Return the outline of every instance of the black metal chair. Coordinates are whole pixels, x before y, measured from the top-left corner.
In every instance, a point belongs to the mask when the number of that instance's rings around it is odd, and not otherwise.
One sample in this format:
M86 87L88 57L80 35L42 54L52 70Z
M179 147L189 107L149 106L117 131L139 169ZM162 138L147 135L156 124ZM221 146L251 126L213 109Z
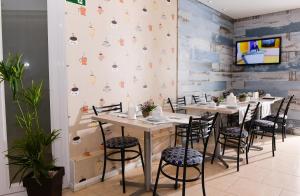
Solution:
M281 109L285 100L285 98L283 98L281 102L277 112L273 121L268 120L264 119L259 119L254 122L255 129L252 130L252 134L253 134L250 141L252 145L255 135L267 136L272 137L272 153L273 157L275 156L276 144L276 133L275 133L278 128L278 121Z
M201 96L192 95L192 101L196 104L200 103L201 102L200 97Z
M294 98L294 95L292 95L289 100L283 112L284 113L279 114L278 120L277 124L278 122L279 127L281 127L282 136L282 140L284 143L284 139L286 138L286 129L288 116L287 116L290 106L291 103ZM263 119L266 120L274 121L276 117L276 115L272 114L268 116Z
M237 171L239 171L240 157L240 151L242 150L245 152L246 156L246 163L248 164L249 140L249 133L253 125L258 113L258 110L260 103L259 103L254 106L254 107L249 104L248 104L242 123L239 127L234 127L222 128L219 132L216 142L213 156L211 162L212 164L213 162L215 157L218 144L222 145L223 146L223 150L222 154L224 155L226 147L236 148L237 150Z
M104 150L104 163L102 176L101 181L103 182L105 177L106 165L107 160L121 162L122 168L122 177L123 193L125 193L126 192L125 187L125 161L129 161L130 160L135 159L140 156L143 168L144 170L144 164L142 152L140 144L137 138L134 137L124 136L124 127L121 127L121 132L122 136L120 137L115 137L108 139L106 139L105 135L105 131L103 127L103 125L107 124L107 123L99 121L98 121L100 128L103 140ZM102 113L113 112L122 112L122 103L119 104L111 105L101 107L97 107L93 106L94 113L98 116L98 114ZM136 155L129 157L125 157L125 153L133 153ZM117 154L120 154L121 158L122 159L114 158L110 157ZM138 151L136 150L131 149L129 148L133 148L134 147L138 147ZM115 150L109 153L108 154L107 149Z
M178 182L182 182L182 195L185 196L185 192L186 182L190 182L198 180L201 176L202 182L202 187L203 195L206 196L205 187L204 171L205 172L204 166L207 146L211 133L214 128L218 114L216 113L207 130L205 135L205 139L204 148L202 153L196 150L189 147L189 137L192 132L192 130L197 123L201 127L201 118L196 118L190 117L189 122L189 127L188 125L185 147L171 147L166 149L162 152L158 170L154 188L153 196L156 196L157 188L159 180L160 172L166 177L170 179L175 181L174 189L178 189ZM195 177L188 179L186 177L186 168L194 168L198 175ZM176 176L172 176L163 170L167 166L172 166L176 167ZM179 179L179 168L183 168L183 177ZM198 167L201 166L201 168Z
M184 97L180 97L182 98L177 98L176 104L172 103L171 99L169 97L168 99L168 103L169 103L173 113L182 113L186 114L186 110L180 107L185 106L186 106L186 98ZM206 120L205 122L203 117L203 120L201 130L197 129L201 127L198 127L198 125L195 125L195 129L193 129L191 134L190 135L190 140L191 146L193 149L193 145L194 141L200 142L199 141L201 137L202 139L202 133L206 125ZM176 148L177 142L177 137L181 137L186 138L187 136L187 134L188 124L180 124L175 126L175 140L174 145Z
M180 97L176 99L176 103L173 103L171 99L169 97L167 103L169 103L172 111L174 113L182 113L186 114L186 109L185 109L181 107L186 106L186 100L185 96L181 97Z
M207 95L205 92L205 98L206 102L208 102L213 101L210 99L212 99L211 95Z

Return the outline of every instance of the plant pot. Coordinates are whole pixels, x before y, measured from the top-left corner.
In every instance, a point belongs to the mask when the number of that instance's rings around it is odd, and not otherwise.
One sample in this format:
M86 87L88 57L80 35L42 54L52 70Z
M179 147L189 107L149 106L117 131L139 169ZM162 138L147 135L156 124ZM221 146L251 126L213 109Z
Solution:
M33 178L32 177L32 173L27 175L23 180L23 186L26 187L27 192L28 196L61 196L62 194L62 189L63 177L65 173L64 168L65 167L55 167L54 170L58 172L51 178L41 178L40 180L40 184Z
M150 114L150 112L146 111L142 111L142 114L144 118L148 117Z
M239 99L240 102L245 102L247 97L242 97L240 98Z

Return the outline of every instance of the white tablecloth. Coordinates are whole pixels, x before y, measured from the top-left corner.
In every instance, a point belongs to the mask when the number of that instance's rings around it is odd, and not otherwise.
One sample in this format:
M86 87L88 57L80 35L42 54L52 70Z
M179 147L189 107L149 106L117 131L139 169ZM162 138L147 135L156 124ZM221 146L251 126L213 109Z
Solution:
M263 118L271 114L271 106L273 102L269 101L264 101L266 102L261 102L261 118ZM239 123L242 123L243 119L247 109L247 106L242 106L244 107L239 107Z

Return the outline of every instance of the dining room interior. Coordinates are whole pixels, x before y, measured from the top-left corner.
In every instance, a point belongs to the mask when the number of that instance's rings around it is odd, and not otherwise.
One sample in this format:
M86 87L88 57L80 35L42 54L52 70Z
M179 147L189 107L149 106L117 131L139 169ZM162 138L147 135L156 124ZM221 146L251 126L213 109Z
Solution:
M29 196L81 196L154 195L253 196L300 196L300 190L300 36L300 0L240 0L63 0L1 0L0 83L0 173L0 195Z

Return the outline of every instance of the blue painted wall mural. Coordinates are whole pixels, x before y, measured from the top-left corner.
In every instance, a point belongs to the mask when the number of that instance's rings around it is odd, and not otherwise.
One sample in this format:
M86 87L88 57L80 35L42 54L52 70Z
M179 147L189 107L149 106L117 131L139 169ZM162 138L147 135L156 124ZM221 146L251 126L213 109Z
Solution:
M213 95L217 95L226 90L233 90L236 92L255 91L259 89L265 90L275 96L282 96L286 97L294 94L296 98L291 107L289 115L290 122L288 126L291 130L296 131L300 130L300 34L300 9L293 10L235 20L218 12L202 4L196 0L179 0L178 54L178 96L185 96L189 97L194 94L202 95L205 93ZM234 47L235 41L248 39L281 36L282 38L282 63L279 65L255 66L243 67L234 65L235 51Z
M218 94L226 89L231 80L231 76L228 72L232 64L233 52L233 30L234 20L200 3L196 0L179 0L179 21L178 35L179 43L178 50L179 54L178 59L178 95L180 96L184 95L188 97L194 94L198 94L203 95L204 93L213 94L211 95Z
M286 97L294 94L296 98L291 107L289 115L290 122L288 126L292 130L296 131L299 130L300 124L300 77L299 73L300 69L300 9L293 10L246 18L237 20L234 24L234 39L238 40L278 36L282 37L282 63L279 65L269 65L244 67L232 66L232 84L231 88L240 91L252 91L258 89L262 89L268 92L275 96L282 96Z

